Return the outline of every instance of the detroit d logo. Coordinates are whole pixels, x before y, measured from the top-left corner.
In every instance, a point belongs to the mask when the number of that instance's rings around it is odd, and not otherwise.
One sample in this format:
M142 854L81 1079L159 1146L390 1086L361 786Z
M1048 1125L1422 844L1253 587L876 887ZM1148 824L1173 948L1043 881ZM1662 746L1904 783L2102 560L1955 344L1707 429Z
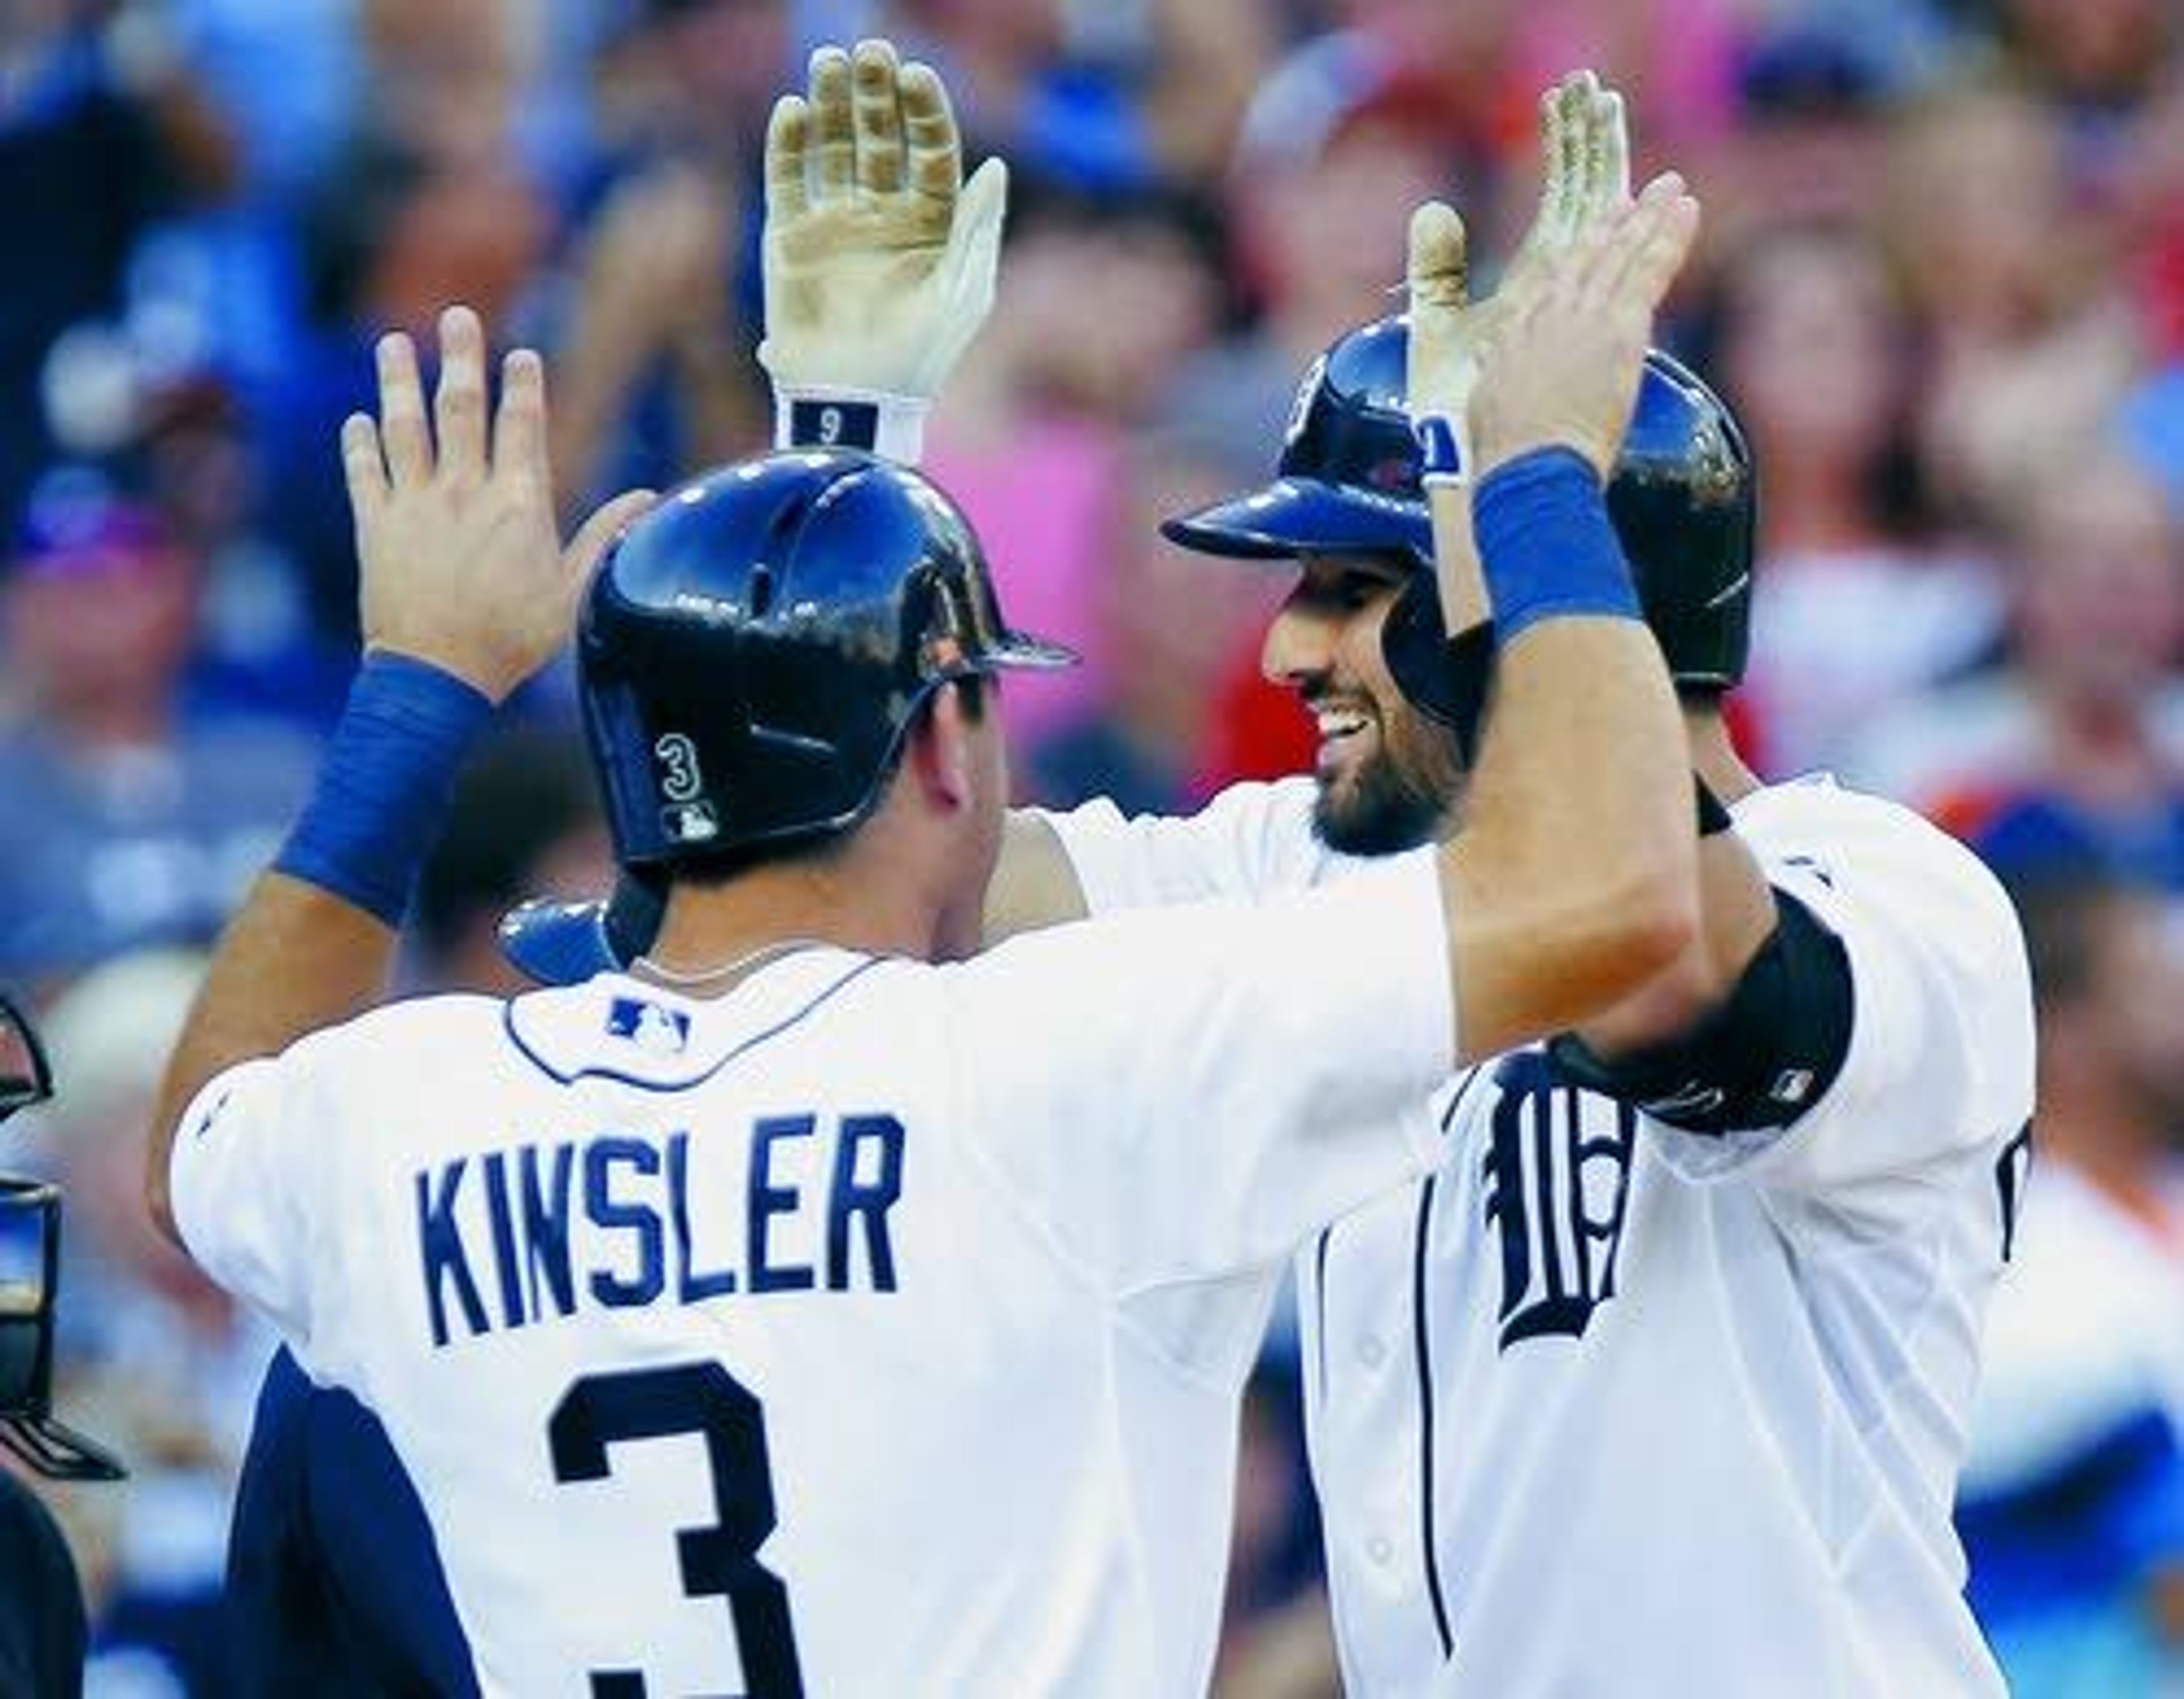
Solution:
M1551 1334L1582 1337L1597 1306L1613 1296L1636 1126L1635 1111L1569 1085L1542 1052L1524 1052L1505 1058L1494 1070L1496 1095L1485 1167L1486 1224L1498 1234L1502 1273L1499 1344L1504 1351L1520 1340Z

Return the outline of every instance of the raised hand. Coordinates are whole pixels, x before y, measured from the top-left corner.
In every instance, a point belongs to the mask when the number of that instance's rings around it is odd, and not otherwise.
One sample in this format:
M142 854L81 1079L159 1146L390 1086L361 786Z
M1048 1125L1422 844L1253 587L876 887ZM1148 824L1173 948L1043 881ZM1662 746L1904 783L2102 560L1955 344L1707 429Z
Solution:
M1581 232L1571 246L1547 256L1505 290L1495 332L1483 349L1478 379L1468 405L1479 476L1533 448L1559 445L1574 448L1606 479L1629 425L1657 309L1696 235L1700 209L1679 175L1669 172L1649 183L1636 202ZM1429 251L1435 238L1429 227L1424 236Z
M442 666L498 702L537 671L570 637L575 602L597 556L618 529L653 499L648 492L625 493L592 515L566 552L558 540L546 444L546 404L543 365L535 351L514 349L503 359L499 407L488 420L483 326L468 307L451 307L440 317L440 376L429 417L415 349L406 334L389 333L376 347L380 418L356 413L344 422L340 440L360 565L360 616L365 646L404 654Z
M1583 231L1627 204L1630 198L1626 112L1620 92L1603 86L1594 72L1587 70L1568 74L1540 97L1540 139L1544 170L1541 198L1533 221L1506 272L1505 282L1519 281L1530 267L1570 246Z
M1543 171L1540 207L1505 276L1502 293L1476 302L1470 298L1468 240L1462 220L1451 207L1429 202L1413 226L1407 284L1411 326L1407 388L1413 419L1446 419L1457 436L1460 460L1468 470L1472 456L1464 447L1466 405L1477 375L1480 349L1493 331L1507 292L1552 256L1566 250L1586 231L1629 203L1628 145L1624 108L1620 94L1602 87L1593 71L1569 73L1540 97L1540 131Z
M766 207L763 251L766 333L758 357L783 391L853 392L931 400L986 318L992 304L1006 188L1006 166L990 159L964 182L959 131L944 85L929 65L900 63L889 42L866 39L851 54L830 46L812 54L806 97L785 96L774 106L766 143Z

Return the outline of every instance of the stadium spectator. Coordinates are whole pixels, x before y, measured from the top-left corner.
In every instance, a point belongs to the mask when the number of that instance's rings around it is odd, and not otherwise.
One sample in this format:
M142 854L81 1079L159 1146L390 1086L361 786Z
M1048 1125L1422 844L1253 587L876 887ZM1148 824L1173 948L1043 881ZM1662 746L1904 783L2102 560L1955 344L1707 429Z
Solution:
M315 749L289 726L256 716L194 715L184 687L197 634L203 564L155 510L103 468L70 465L50 470L34 492L0 577L0 670L14 711L0 734L0 781L19 804L0 812L0 860L10 871L0 894L0 969L48 982L146 944L209 940L278 839L282 821L308 784Z
M2112 451L2042 466L2021 497L2012 570L2012 650L2009 663L1914 700L1875 726L1843 762L1847 772L2006 854L2037 841L2101 853L2184 901L2184 540L2160 488L2138 464Z
M1749 704L1764 766L1784 776L1828 766L1859 724L1982 657L1997 640L2004 609L1991 563L1936 538L1910 448L1910 411L1919 379L1919 348L1877 246L1860 226L1845 221L1791 223L1754 232L1723 275L1713 364L1748 429L1763 482Z
M2184 1009L2184 953L2158 895L2082 859L2046 859L2014 870L2037 989L2041 1066L2036 1171L2026 1194L2010 1278L1999 1287L1989 1316L1987 1356L1958 1517L1970 1567L1970 1594L2018 1699L2164 1694L2184 1680L2184 1054L2176 1012Z

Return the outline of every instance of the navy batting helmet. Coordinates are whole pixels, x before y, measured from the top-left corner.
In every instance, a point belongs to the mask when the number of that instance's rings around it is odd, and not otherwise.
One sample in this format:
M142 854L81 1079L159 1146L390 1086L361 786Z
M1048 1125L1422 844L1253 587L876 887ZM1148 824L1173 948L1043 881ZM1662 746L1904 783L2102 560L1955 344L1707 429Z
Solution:
M1724 402L1694 373L1664 352L1649 352L1630 426L1607 493L1611 515L1631 566L1646 618L1680 685L1724 688L1740 681L1747 666L1756 510L1755 471L1742 430ZM1286 560L1304 554L1403 554L1431 568L1431 531L1418 453L1405 404L1407 322L1398 315L1375 321L1345 336L1309 368L1299 388L1274 482L1264 488L1167 521L1163 532L1184 547L1228 556ZM1434 610L1432 598L1423 595L1412 612Z
M1011 667L1053 668L1072 662L1069 650L1013 633L1004 625L980 543L953 503L917 472L850 450L791 450L719 470L671 492L610 547L587 593L578 624L578 688L621 864L634 871L661 870L751 846L817 837L854 826L874 807L918 708L942 682Z

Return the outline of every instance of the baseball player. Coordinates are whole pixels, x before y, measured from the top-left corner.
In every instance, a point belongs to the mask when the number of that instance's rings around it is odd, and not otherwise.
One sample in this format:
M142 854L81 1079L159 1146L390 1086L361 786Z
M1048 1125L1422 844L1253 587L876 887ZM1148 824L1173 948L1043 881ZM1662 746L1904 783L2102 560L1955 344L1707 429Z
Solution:
M1618 470L1621 527L1683 699L1696 772L1767 871L1773 928L1705 1021L1630 1050L1609 1026L1458 1073L1435 1098L1447 1154L1437 1173L1323 1232L1297 1261L1308 1429L1341 1663L1351 1691L1378 1694L1818 1696L1991 1694L2002 1685L1962 1595L1964 1567L1948 1518L1976 1378L1983 1304L2006 1256L2032 1105L2033 1037L2024 950L2008 902L1970 853L1907 811L1817 777L1768 788L1736 759L1719 708L1745 665L1752 475L1732 421L1693 379L1663 365L1662 409L1687 421L1664 481L1640 459ZM1091 911L1219 893L1263 894L1346 876L1342 853L1394 850L1440 827L1457 794L1413 749L1424 722L1388 685L1404 676L1401 643L1385 674L1372 664L1420 560L1418 498L1391 515L1385 458L1405 454L1400 331L1379 326L1340 344L1312 387L1276 485L1177 523L1177 539L1217 553L1301 560L1300 588L1268 637L1268 667L1316 710L1323 733L1316 781L1234 792L1193 822L1127 822L1098 805L1050 822Z
M1708 942L1651 989L1576 1033L1457 1072L1435 1095L1445 1158L1436 1173L1322 1232L1297 1260L1309 1429L1343 1672L1351 1691L1375 1694L1825 1696L1995 1694L2002 1685L1967 1607L1949 1508L1973 1394L1985 1301L2005 1257L2029 1148L2034 1041L2024 945L2007 899L1967 851L1904 810L1816 777L1764 787L1736 756L1719 710L1746 664L1754 491L1742 433L1696 376L1657 357L1607 498L1680 694L1700 800ZM996 933L1071 916L1333 884L1456 825L1485 794L1463 763L1496 659L1493 634L1425 593L1432 455L1412 441L1415 316L1346 337L1306 376L1273 483L1173 525L1177 540L1220 554L1297 562L1298 584L1267 636L1266 670L1298 692L1323 732L1312 778L1231 790L1195 818L1125 820L1109 805L1015 820L989 916ZM1575 83L1550 100L1549 194L1516 275L1620 201L1626 152L1614 100ZM568 929L544 927L518 953L543 967ZM853 322L856 268L844 265L836 319ZM642 932L641 904L624 900L606 916ZM1512 306L1431 307L1492 322ZM616 945L611 927L577 940L580 953Z
M1652 311L1694 234L1697 207L1670 177L1557 258L1482 350L1452 310L1420 309L1409 382L1446 442L1462 372L1479 548L1449 548L1448 608L1492 610L1500 676L1463 841L1269 906L1219 905L1050 930L970 959L1003 826L1002 671L1067 658L1003 625L974 538L943 495L913 473L855 451L797 451L727 469L671 493L611 543L581 601L578 687L621 862L667 892L658 936L631 968L513 1000L434 997L364 1012L461 744L549 653L610 515L560 558L551 544L538 364L513 355L489 432L479 325L450 313L431 429L408 343L382 345L382 422L351 420L343 443L358 521L367 655L310 807L224 939L177 1049L147 1168L154 1215L211 1274L272 1317L314 1380L345 1388L381 1421L427 1514L476 1688L489 1692L1191 1692L1205 1683L1217 1628L1236 1402L1279 1262L1311 1228L1418 1174L1435 1154L1424 1095L1451 1065L1567 1026L1654 978L1691 942L1696 908L1688 784L1672 694L1609 525L1599 482L1628 419ZM1452 299L1461 236L1437 207L1414 226L1411 275L1421 302Z

